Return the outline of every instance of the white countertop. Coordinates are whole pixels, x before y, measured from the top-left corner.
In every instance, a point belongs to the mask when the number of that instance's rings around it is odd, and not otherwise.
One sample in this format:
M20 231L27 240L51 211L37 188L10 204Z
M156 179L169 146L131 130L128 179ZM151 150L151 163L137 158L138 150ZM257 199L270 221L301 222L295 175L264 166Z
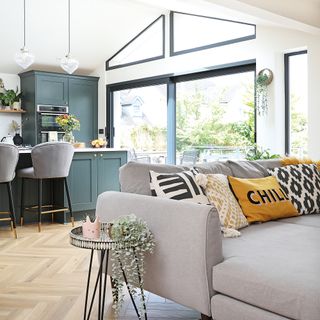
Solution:
M124 151L128 151L127 149L115 148L74 148L74 152L76 153L85 152L93 152L91 153L100 152L109 152ZM23 148L19 150L19 154L27 154L31 153L31 149L33 148Z

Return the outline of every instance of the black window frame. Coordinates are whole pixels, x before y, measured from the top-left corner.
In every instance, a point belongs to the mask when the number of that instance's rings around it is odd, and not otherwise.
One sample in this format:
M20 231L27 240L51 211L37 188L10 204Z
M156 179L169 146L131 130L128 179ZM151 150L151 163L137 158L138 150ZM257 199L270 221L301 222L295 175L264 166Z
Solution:
M165 15L162 14L139 33L125 45L107 60L105 64L105 69L106 71L129 66L137 64L143 63L160 59L163 59L165 56L165 44L166 40L165 33ZM109 63L111 60L127 47L151 27L162 18L162 54L160 55L144 59L138 60L132 62L120 64L114 66L110 66Z
M291 143L290 138L291 134L290 117L291 119L290 106L290 57L293 56L304 54L308 54L308 50L300 50L298 51L292 52L284 54L284 78L285 100L285 153L286 155L290 155Z
M174 56L189 53L208 49L218 47L249 40L256 39L256 25L254 24L242 22L234 20L225 19L209 16L200 15L187 13L176 11L170 11L170 56ZM180 14L198 17L222 21L235 23L253 26L254 28L254 35L246 36L238 38L223 41L202 46L178 51L174 51L174 14Z
M106 86L106 129L105 127L106 138L109 142L108 147L114 148L114 137L115 133L114 122L114 116L113 93L117 91L155 85L166 84L167 86L167 96L168 118L167 124L168 140L168 163L175 163L176 149L176 84L180 82L189 81L207 78L240 73L251 71L256 75L256 60L252 59L211 67L204 71L195 71L190 73L174 74L174 73L139 79L110 84ZM254 108L254 141L256 144L257 128L257 118L256 105ZM254 105L256 102L254 97L254 99Z

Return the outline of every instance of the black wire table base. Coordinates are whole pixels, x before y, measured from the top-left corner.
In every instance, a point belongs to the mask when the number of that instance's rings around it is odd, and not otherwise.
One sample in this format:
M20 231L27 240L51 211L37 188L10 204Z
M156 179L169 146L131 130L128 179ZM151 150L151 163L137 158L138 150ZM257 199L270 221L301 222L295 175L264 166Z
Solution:
M92 265L94 250L96 249L91 249L91 253L89 267L85 300L84 313L83 320L89 320L91 315L92 309L96 294L97 290L99 291L98 296L98 320L103 320L104 316L104 311L106 291L107 279L108 266L109 258L109 249L105 249L99 250L101 253L100 265L98 271L89 307L88 306ZM122 267L121 261L119 260L126 286L130 296L132 303L136 312L138 319L142 319L130 290L129 290L127 278L124 270ZM145 304L143 287L140 285L140 288L143 301L144 319L147 320L146 304ZM139 279L139 283L141 284L141 278L139 269L137 264ZM105 269L103 273L103 265L105 262Z

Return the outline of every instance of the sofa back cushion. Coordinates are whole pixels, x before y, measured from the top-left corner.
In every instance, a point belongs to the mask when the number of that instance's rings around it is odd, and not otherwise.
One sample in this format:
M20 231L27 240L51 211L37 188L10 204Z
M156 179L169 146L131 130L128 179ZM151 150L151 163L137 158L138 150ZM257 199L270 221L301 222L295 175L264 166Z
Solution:
M232 172L231 176L239 178L262 178L270 175L267 169L272 169L276 167L280 167L281 163L279 159L274 159L270 160L263 160L253 161L243 160L237 161L227 160L226 164Z
M191 167L172 165L143 163L131 161L120 168L119 176L121 191L125 192L148 195L151 195L150 184L150 178L149 171L151 170L160 173L178 173ZM225 162L219 161L197 164L194 166L200 173L207 174L223 174L229 176L233 176L246 178L261 177L268 175L267 171L264 169L271 169L281 165L280 160L261 160L259 161L227 161Z
M181 172L186 169L186 167L173 165L160 164L156 164L142 163L132 161L122 166L119 170L119 178L121 190L123 192L134 193L138 194L151 195L150 182L150 176L149 174L150 170L160 173L176 173Z

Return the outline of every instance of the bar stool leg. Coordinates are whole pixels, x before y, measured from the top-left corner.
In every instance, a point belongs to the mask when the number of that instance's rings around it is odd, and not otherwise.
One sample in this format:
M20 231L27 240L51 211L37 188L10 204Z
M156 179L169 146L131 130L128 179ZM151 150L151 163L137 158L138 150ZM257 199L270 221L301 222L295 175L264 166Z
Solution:
M12 187L11 182L8 182L7 184L7 188L9 200L10 215L11 219L11 225L13 228L14 237L17 239L16 226L16 219L15 215L13 199L12 192Z
M67 196L68 206L70 214L71 221L72 225L73 228L74 226L74 219L73 215L72 206L71 202L69 189L67 181L67 178L64 178L64 180Z
M42 179L38 179L38 231L41 232L41 222L42 206Z
M22 178L21 181L21 194L20 211L20 225L23 226L24 220L24 180L26 179Z

